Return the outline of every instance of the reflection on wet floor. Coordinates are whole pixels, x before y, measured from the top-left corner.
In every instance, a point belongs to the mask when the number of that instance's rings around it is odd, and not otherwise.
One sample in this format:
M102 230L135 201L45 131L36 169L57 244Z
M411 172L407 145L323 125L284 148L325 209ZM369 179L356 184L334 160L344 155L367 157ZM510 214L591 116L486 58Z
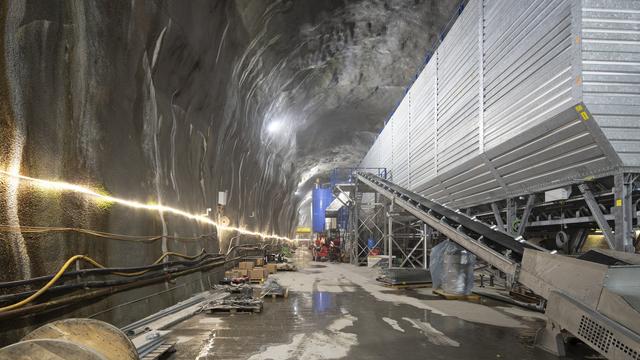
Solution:
M201 314L175 327L173 335L178 342L173 359L306 359L448 359L557 359L553 356L531 347L536 331L545 324L539 314L495 302L487 302L482 305L440 300L424 291L392 291L362 280L368 274L372 281L376 274L369 269L357 268L347 264L321 264L326 267L316 273L304 271L277 274L278 280L291 288L288 299L265 299L264 310L261 314L213 315ZM582 359L582 355L577 354L569 358Z

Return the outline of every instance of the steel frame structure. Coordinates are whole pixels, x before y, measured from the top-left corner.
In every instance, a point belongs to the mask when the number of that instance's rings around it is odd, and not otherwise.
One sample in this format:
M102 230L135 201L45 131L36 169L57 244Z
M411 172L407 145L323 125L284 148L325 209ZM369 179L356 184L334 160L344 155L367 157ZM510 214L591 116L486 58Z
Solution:
M545 245L570 254L578 254L589 234L601 232L605 243L609 249L635 253L639 238L637 234L640 229L640 186L638 173L620 173L613 176L579 182L572 187L572 195L568 199L554 202L544 202L544 192L533 192L526 197L510 198L464 209L465 212L483 221L494 225L506 233L524 236L529 239L548 240Z
M559 255L528 242L517 233L525 230L525 221L508 223L517 225L509 229L486 223L466 211L454 210L432 201L372 174L358 173L358 179L402 209L474 254L506 275L508 280L525 287L546 300L547 327L537 334L536 345L557 355L564 355L563 332L569 332L609 359L618 360L639 360L640 354L640 288L637 278L640 273L640 255L616 251L590 251L585 258L574 258ZM507 215L514 219L518 212L516 200L508 201ZM624 176L620 182L629 190L633 190L634 176ZM530 196L522 213L529 214L533 211L535 197ZM619 194L625 196L624 187Z
M428 269L429 253L433 240L437 233L420 221L415 221L408 213L395 211L393 203L359 182L355 181L347 183L335 183L334 188L334 194L345 194L348 201L342 205L349 207L349 226L345 240L344 249L349 258L350 263L354 265L361 265L366 264L369 251L367 240L372 238L375 247L382 248L382 254L394 260L388 261L387 268L417 268ZM355 179L355 175L349 178Z

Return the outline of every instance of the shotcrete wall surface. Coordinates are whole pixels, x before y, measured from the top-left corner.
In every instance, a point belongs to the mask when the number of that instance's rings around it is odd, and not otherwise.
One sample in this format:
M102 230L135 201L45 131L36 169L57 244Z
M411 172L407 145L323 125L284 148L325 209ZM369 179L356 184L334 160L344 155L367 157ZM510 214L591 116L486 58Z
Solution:
M216 208L217 191L228 190L226 213L232 225L290 237L295 226L299 200L295 192L333 166L357 164L423 60L424 55L455 8L453 1L235 1L52 1L18 0L3 2L1 9L0 106L0 170L41 178L79 184L115 197L175 207L197 215ZM235 235L177 216L98 201L76 193L36 187L31 183L0 175L0 225L79 228L129 235L163 235L167 237L147 242L119 241L67 231L27 234L0 232L0 282L51 274L70 256L84 253L109 266L134 266L150 264L166 250L193 255L202 249L215 254ZM207 288L220 274L214 271L125 292L44 315L0 323L0 345L13 341L38 324L58 317L91 316L122 326ZM268 132L267 124L281 121L285 135ZM162 292L127 306L111 307ZM198 237L194 240L176 240L169 237ZM243 242L257 241L245 236Z

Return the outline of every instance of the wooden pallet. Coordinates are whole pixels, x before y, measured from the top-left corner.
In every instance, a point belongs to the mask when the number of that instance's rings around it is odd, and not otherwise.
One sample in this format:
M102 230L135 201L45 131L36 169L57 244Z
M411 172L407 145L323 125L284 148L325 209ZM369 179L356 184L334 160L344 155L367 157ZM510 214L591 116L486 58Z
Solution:
M393 284L382 282L381 283L382 285L388 288L395 289L409 289L424 288L431 287L433 283L427 282L429 283L405 283Z
M457 300L464 301L477 302L479 303L481 298L479 295L475 294L466 295L458 294L453 294L447 293L440 289L436 290L433 290L433 293L438 295L447 300Z
M288 294L289 290L287 287L284 292L280 294L278 293L268 293L262 296L263 297L270 297L274 299L278 297L287 298L288 298Z
M163 343L152 351L144 356L139 360L155 360L167 353L175 351L174 344L170 343Z
M263 283L265 279L261 279L263 278L259 279L250 279L249 282L253 284L259 284Z

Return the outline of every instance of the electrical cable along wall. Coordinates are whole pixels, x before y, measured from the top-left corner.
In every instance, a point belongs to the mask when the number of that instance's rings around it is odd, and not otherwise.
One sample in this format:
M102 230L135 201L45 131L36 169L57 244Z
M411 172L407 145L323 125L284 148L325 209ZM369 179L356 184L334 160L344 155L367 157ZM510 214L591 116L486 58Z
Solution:
M640 37L637 24L640 19L640 2L619 0L536 0L523 3L505 0L471 0L417 78L360 165L364 167L387 167L392 181L426 197L453 207L468 207L573 183L580 179L608 176L622 172L640 172L640 101L637 96L640 80Z

